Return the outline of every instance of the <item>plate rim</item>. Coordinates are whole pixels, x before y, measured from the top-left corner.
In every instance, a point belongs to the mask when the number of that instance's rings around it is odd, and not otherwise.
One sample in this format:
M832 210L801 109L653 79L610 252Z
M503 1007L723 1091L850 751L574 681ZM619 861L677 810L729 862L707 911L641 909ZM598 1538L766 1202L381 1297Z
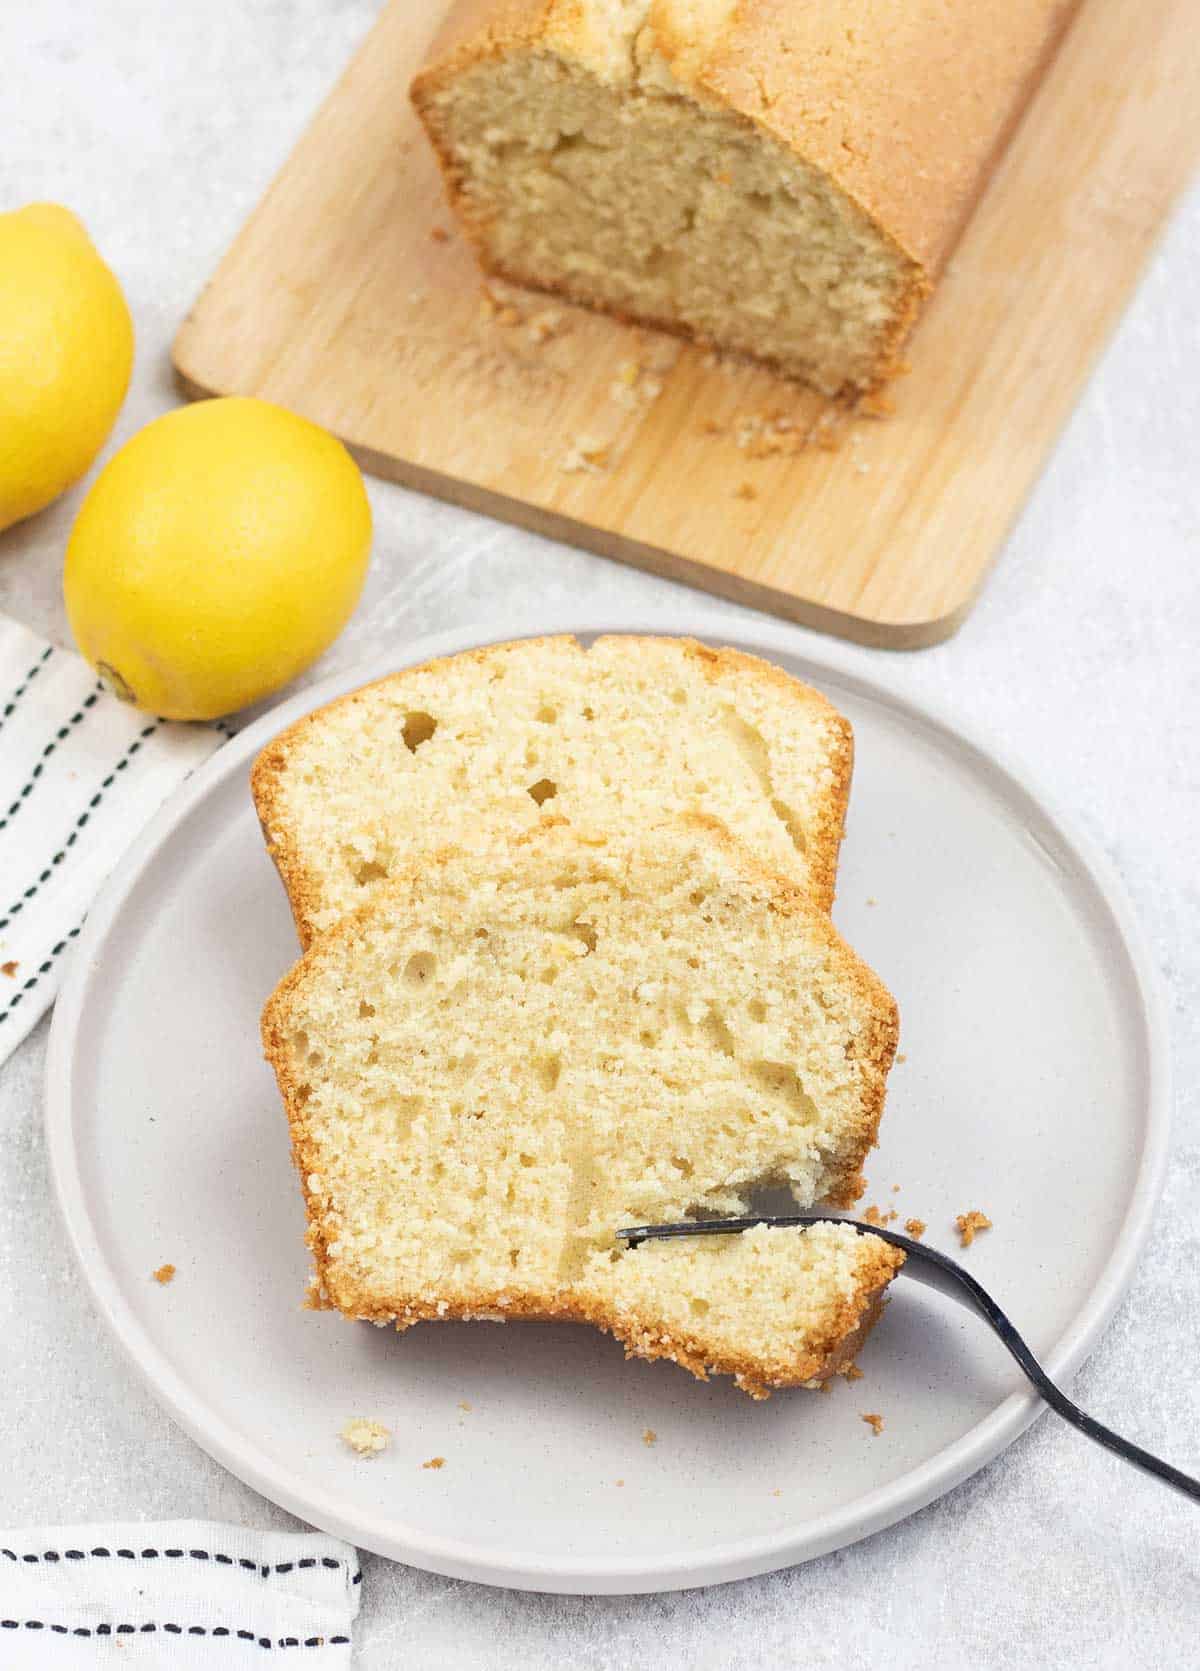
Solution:
M897 1478L799 1526L716 1547L702 1555L594 1558L480 1555L471 1545L370 1513L328 1491L306 1485L238 1434L172 1366L129 1306L96 1232L74 1149L73 1050L92 989L91 963L121 915L124 903L163 844L208 796L278 731L305 713L388 672L485 644L552 634L659 633L730 642L769 659L781 655L798 659L819 686L822 671L938 734L1038 811L1110 917L1140 1002L1146 1117L1136 1172L1109 1256L1096 1282L1045 1362L1051 1376L1067 1381L1093 1349L1127 1290L1149 1233L1163 1184L1170 1143L1171 1107L1169 1036L1162 980L1125 888L1112 862L1007 749L963 726L945 702L896 694L857 647L824 642L811 647L797 628L696 610L615 610L599 624L574 617L541 619L526 614L490 624L470 623L407 641L290 695L234 735L177 788L127 850L88 913L55 1006L46 1059L44 1122L51 1178L70 1246L100 1316L149 1391L193 1440L243 1482L300 1519L375 1553L442 1575L507 1588L574 1594L652 1593L734 1580L780 1569L849 1545L905 1518L960 1484L1006 1449L1046 1408L1031 1390L1012 1393L955 1442Z

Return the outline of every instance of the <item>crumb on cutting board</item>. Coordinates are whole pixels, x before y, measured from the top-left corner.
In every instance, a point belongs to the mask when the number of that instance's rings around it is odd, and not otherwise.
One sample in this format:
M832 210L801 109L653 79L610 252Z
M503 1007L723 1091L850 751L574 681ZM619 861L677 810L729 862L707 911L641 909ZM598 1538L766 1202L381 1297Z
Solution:
M445 1458L442 1456L434 1456L421 1464L422 1469L427 1470L441 1470L445 1465Z
M664 386L661 379L648 373L646 368L640 360L626 359L618 365L616 376L610 386L609 399L628 410L651 405L661 394Z
M522 322L522 316L518 308L507 299L485 284L481 289L480 298L480 314L485 319L492 320L499 325L506 327L514 326Z
M926 1222L916 1217L911 1217L905 1221L905 1232L915 1240L920 1240L926 1232L927 1226Z
M813 427L809 439L819 449L831 452L841 451L842 439L839 414L826 411Z
M861 1420L871 1427L874 1435L879 1436L884 1428L884 1417L879 1413L862 1413Z
M539 347L558 335L567 333L568 327L564 313L557 309L544 309L529 319L527 334L531 342Z
M582 436L575 441L561 462L561 469L568 473L580 473L603 474L610 464L612 449L610 445L593 436Z
M960 1237L960 1243L963 1248L970 1248L978 1233L993 1228L991 1219L981 1210L972 1209L967 1212L956 1216L955 1225Z
M164 1286L170 1284L176 1275L176 1266L171 1263L164 1263L152 1273L153 1279L156 1283Z
M366 1418L351 1418L343 1427L340 1436L347 1446L359 1456L370 1457L377 1455L387 1448L391 1437L390 1430L380 1422Z
M785 414L765 413L749 413L737 417L734 429L735 442L740 451L753 459L764 459L782 455L787 456L794 455L805 448L806 436L799 431L794 420Z

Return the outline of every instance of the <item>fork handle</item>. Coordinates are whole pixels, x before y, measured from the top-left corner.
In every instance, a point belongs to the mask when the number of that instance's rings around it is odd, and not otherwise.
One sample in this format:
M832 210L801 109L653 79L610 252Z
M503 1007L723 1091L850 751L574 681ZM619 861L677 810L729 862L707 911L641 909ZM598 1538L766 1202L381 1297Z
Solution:
M1056 1413L1088 1437L1121 1458L1170 1486L1193 1502L1200 1503L1200 1481L1120 1435L1082 1410L1049 1376L1005 1313L970 1273L933 1249L922 1248L922 1254L938 1268L940 1276L953 1279L965 1294L971 1305L988 1323L1043 1399Z

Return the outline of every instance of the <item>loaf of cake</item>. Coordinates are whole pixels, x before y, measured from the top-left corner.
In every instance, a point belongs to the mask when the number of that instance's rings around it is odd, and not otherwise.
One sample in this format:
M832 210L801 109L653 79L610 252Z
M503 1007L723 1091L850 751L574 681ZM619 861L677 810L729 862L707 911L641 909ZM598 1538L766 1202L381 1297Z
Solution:
M440 160L452 203L488 272L765 361L831 395L871 390L896 372L906 337L1078 0L656 0L457 0L411 93Z
M732 650L715 650L681 638L602 636L589 649L564 636L497 645L399 672L308 715L265 748L252 773L253 792L269 848L284 880L302 944L333 924L395 872L405 872L432 845L498 842L551 818L625 831L644 821L693 810L713 814L774 869L796 880L824 910L832 900L852 765L852 733L846 720L817 692L763 661Z
M674 1359L696 1373L731 1372L750 1393L819 1381L845 1366L899 1260L892 1249L845 1226L629 1249L615 1233L630 1225L745 1212L756 1186L785 1185L800 1205L853 1203L862 1189L861 1164L876 1135L898 1028L894 1001L796 882L774 873L712 818L690 815L621 832L546 822L489 850L446 849L381 882L364 905L321 934L265 1006L262 1037L286 1106L317 1270L317 1304L402 1329L424 1319L479 1317L585 1320L615 1333L633 1354Z

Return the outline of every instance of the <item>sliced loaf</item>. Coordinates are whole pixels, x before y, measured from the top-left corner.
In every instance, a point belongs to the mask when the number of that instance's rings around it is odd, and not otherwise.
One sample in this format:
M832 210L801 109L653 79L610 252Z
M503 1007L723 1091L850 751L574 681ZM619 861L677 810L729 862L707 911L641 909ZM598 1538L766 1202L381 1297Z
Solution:
M615 1332L633 1352L734 1372L750 1391L817 1380L841 1366L840 1345L866 1323L894 1259L872 1239L794 1233L715 1247L624 1249L613 1237L623 1225L744 1211L757 1184L786 1184L800 1204L850 1204L862 1190L861 1164L876 1135L897 1029L894 1001L797 885L769 871L713 819L692 816L622 835L545 825L490 851L444 850L378 888L368 903L320 936L266 1005L262 1036L285 1102L307 1206L321 1304L402 1328L426 1318L487 1316L585 1319Z
M284 882L303 945L361 903L390 875L407 871L430 846L490 842L555 817L598 829L627 830L647 820L696 810L714 815L772 867L795 879L825 909L832 900L852 765L850 725L820 694L768 663L730 649L715 650L683 638L604 636L587 649L569 635L496 645L398 672L308 715L270 744L256 762L251 785L266 839Z

